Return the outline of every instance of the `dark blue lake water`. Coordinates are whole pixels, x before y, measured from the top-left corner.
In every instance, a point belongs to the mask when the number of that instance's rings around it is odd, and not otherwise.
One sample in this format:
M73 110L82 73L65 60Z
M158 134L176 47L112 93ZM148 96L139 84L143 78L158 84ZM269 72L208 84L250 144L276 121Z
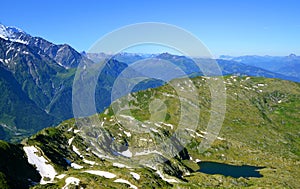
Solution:
M264 176L259 173L260 168L261 169L265 167L260 167L245 165L239 166L226 164L214 162L201 162L197 164L200 166L200 169L197 171L200 172L208 174L220 174L226 176L230 176L236 178L242 177L246 178L251 177L256 177L258 178Z

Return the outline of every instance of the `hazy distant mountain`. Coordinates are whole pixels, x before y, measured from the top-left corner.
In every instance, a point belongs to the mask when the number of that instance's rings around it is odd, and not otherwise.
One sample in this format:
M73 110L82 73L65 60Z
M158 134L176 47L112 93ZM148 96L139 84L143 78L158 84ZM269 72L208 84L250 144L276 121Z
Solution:
M220 59L231 60L246 64L251 66L255 66L260 68L284 75L289 76L296 78L300 79L300 56L296 56L295 54L291 54L288 56L241 56L237 57L227 56L220 56Z
M276 78L286 80L298 82L300 82L300 78L275 72L270 71L267 69L262 68L249 65L239 62L227 60L218 59L217 61L222 70L223 74L226 75L234 74L235 75L244 75L260 77L272 78Z
M218 64L220 68L220 73L224 75L244 75L262 77L272 78L276 78L293 81L300 82L300 78L296 75L300 73L300 72L297 72L300 68L298 64L298 57L290 55L286 60L291 60L286 66L281 66L280 71L276 71L276 69L268 69L268 66L259 66L259 64L264 58L258 56L254 56L253 55L254 59L249 56L243 57L247 60L244 64L244 59L231 57L232 56L221 56L220 59L213 60L211 59L195 58L191 58L184 56L173 55L168 53L157 54L151 55L147 55L143 56L140 54L122 53L124 54L118 54L117 57L132 67L132 63L144 61L148 62L147 60L155 59L164 60L176 66L172 68L174 73L178 73L178 69L182 69L181 75L174 74L173 78L186 76L187 75L197 76L200 75L204 75L200 68L202 64L202 66L208 68L213 62ZM207 75L215 75L215 73L209 73L208 71ZM276 57L270 57L270 60L276 59ZM173 71L167 70L171 73ZM274 67L277 67L276 63ZM254 60L255 57L258 59ZM104 56L104 54L101 55Z
M125 52L114 54L116 55L111 55L103 53L85 53L84 51L83 55L84 54L91 60L92 60L97 63L102 61L106 58L111 58L116 60L120 62L123 62L127 64L131 64L136 62L142 60L149 58L155 57L157 55L152 54L134 53L129 53Z

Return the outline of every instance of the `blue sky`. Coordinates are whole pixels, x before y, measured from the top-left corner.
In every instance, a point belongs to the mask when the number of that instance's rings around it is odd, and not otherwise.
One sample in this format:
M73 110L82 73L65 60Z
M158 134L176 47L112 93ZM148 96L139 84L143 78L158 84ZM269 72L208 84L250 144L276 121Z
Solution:
M162 22L178 26L187 30L199 38L210 50L214 56L218 56L222 54L233 55L244 55L248 54L267 55L287 55L291 53L300 54L300 1L296 0L222 0L154 0L150 1L110 0L60 0L38 1L34 0L20 1L17 0L13 1L5 0L1 2L0 22L6 25L19 27L28 33L35 36L40 36L55 43L65 43L69 44L79 51L87 50L102 36L125 25L143 22Z

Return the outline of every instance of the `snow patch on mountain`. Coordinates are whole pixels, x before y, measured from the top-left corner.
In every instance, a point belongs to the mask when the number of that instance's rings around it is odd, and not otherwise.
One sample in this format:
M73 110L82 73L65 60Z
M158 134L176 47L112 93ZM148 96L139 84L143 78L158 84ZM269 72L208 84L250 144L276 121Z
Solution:
M82 169L84 167L80 165L75 163L71 163L71 167L75 169Z
M117 176L114 174L106 171L94 170L87 170L83 172L87 173L103 177L108 178L114 178Z
M137 186L136 186L132 184L127 180L121 179L117 179L113 182L120 183L124 183L129 185L131 187L129 188L138 189Z
M67 175L65 174L61 174L57 176L56 177L56 178L61 179L62 179Z
M73 141L75 137L73 137L69 139L68 141L69 147Z
M124 133L127 137L131 137L131 133L129 132L124 131Z
M118 152L120 154L126 157L130 157L128 158L132 157L132 153L129 149L129 147L126 151Z
M36 166L37 171L38 171L42 178L41 179L40 184L44 184L51 183L53 182L55 177L57 174L57 173L51 164L48 164L48 160L46 160L43 156L39 156L37 153L39 152L39 150L33 146L25 146L23 148L26 154L28 159L28 163L32 164L32 165ZM49 181L45 181L44 178L49 178Z
M72 148L73 150L78 156L83 157L80 152L76 146L72 145Z
M22 43L27 45L29 42L21 38L23 38L27 35L24 31L15 27L8 27L1 24L0 25L0 38L14 42Z
M83 162L90 165L95 165L96 163L96 162L85 159L83 159Z
M178 181L177 180L172 178L173 179L167 178L163 175L161 171L157 170L156 172L161 178L163 180L169 183L178 183Z
M114 168L115 167L122 168L132 168L128 166L120 163L113 163Z
M134 178L137 180L141 179L140 178L140 175L134 172L130 172L130 173L133 177Z
M78 186L80 182L81 181L77 178L73 177L68 177L65 181L66 184L65 185L62 189L66 189L70 188L68 187L70 184Z

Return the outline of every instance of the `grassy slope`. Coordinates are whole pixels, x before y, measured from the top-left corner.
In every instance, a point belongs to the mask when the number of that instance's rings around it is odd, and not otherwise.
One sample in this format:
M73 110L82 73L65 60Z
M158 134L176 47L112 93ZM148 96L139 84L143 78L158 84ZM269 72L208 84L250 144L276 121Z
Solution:
M229 187L248 186L253 188L266 186L267 187L287 187L296 188L299 184L300 177L299 164L300 142L299 138L300 130L300 119L299 115L300 105L300 84L291 82L274 79L256 78L251 79L228 76L224 78L227 89L227 108L226 117L220 135L227 140L221 141L217 140L209 150L203 153L199 153L196 148L202 140L199 138L194 138L187 148L192 157L204 160L222 162L232 164L244 164L262 166L267 168L262 170L263 178L235 179L227 177L212 175L206 175L202 173L195 173L186 178L192 185L206 187ZM147 120L150 116L148 111L148 107L152 99L148 96L154 96L159 99L163 99L168 108L167 115L172 115L165 121L176 125L178 117L174 116L180 112L178 108L179 104L179 100L165 97L164 93L175 93L170 86L164 86L157 89L137 93L132 95L138 99L136 104L139 108L131 112L135 117L141 120ZM205 130L209 119L210 95L209 88L201 78L197 78L192 81L199 87L200 103L201 109L199 130ZM184 161L192 167L197 167L190 162ZM212 181L207 183L207 179Z
M202 153L198 152L197 148L202 140L199 136L192 139L186 147L191 158L238 165L246 164L267 167L261 170L262 178L233 178L220 175L208 175L203 173L195 172L182 178L180 183L171 185L160 179L153 169L143 167L132 169L141 175L139 182L130 176L130 170L125 168L117 168L113 166L111 161L102 160L86 150L88 147L80 136L72 131L68 131L71 127L76 128L74 120L64 121L59 127L46 129L26 140L22 144L38 146L51 161L57 171L68 176L73 176L81 180L80 186L94 188L126 188L128 185L111 182L114 180L83 173L81 172L86 169L91 169L90 165L85 164L82 159L72 150L72 145L76 146L87 159L97 162L99 164L92 166L94 170L109 171L141 188L178 188L239 188L243 187L256 188L262 187L271 188L295 188L299 187L300 173L299 169L300 159L300 143L299 139L300 129L300 119L299 115L300 105L300 84L275 79L235 77L224 77L227 89L227 108L226 117L220 135L224 140L216 140L210 149ZM134 117L142 121L159 119L161 115L157 114L150 115L149 107L154 99L161 99L168 108L163 122L172 124L176 127L179 121L180 109L178 97L166 97L165 93L177 95L171 86L166 85L155 89L150 89L131 94L130 103L135 109L131 112ZM199 103L201 108L200 121L196 132L205 131L209 119L210 97L210 92L205 78L198 77L192 80L199 90ZM128 142L129 146L136 144L141 145L137 137L151 137L144 134L135 135L132 130L133 137L119 136L119 126L114 120L113 110L109 108L105 113L99 114L99 119L104 122L104 126L116 140ZM177 158L171 159L172 166L185 167L195 170L199 169L198 165L190 160L181 160ZM53 184L35 186L35 188L62 188L65 184L64 179L57 179L57 183ZM83 170L76 170L67 165L64 159L65 157L72 161L84 166ZM170 128L157 129L163 133L162 137L170 136L173 132ZM71 146L66 145L71 137L75 137ZM164 107L160 106L159 111L163 112Z
M260 187L293 188L297 188L300 180L299 161L300 144L299 140L300 122L299 112L300 108L300 84L272 79L253 78L247 81L243 77L242 82L238 77L236 82L229 78L226 79L234 85L227 85L227 111L225 120L220 135L226 139L226 141L216 141L211 149L202 154L198 154L196 151L190 150L194 156L202 160L222 162L233 164L245 164L263 166L267 167L260 172L265 176L261 178L240 179L242 185L248 186L254 188ZM191 181L200 182L202 186L218 187L221 186L232 186L238 179L226 178L221 176L207 175L200 173L196 173L190 177ZM259 84L263 84L266 86L255 88ZM202 182L208 179L212 182ZM252 88L249 90L244 87Z

